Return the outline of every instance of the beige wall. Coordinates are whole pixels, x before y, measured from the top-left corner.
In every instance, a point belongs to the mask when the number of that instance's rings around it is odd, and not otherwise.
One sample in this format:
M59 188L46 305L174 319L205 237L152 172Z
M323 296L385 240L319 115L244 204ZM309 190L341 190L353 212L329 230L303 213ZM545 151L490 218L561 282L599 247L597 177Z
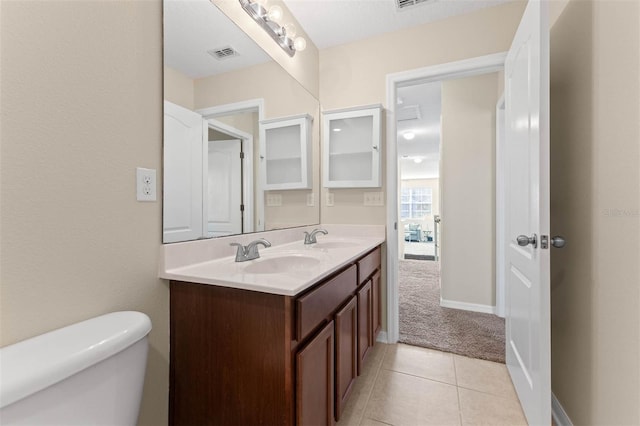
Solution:
M495 111L497 99L498 72L479 76L442 82L442 87L441 202L442 227L440 232L441 258L441 297L446 300L482 305L495 306Z
M164 99L168 101L188 109L193 110L194 108L194 80L179 71L167 66L164 66L163 90Z
M149 315L153 324L140 424L159 425L167 423L169 335L169 295L167 283L156 278L158 249L161 238L161 202L143 203L135 201L135 167L156 168L161 178L162 128L162 34L161 1L94 1L88 2L0 1L1 75L0 89L2 121L0 183L1 260L0 345L6 345L104 313L121 310L139 310Z
M526 3L517 1L503 5L452 18L370 38L320 51L320 100L323 110L373 104L386 104L386 74L394 73L508 50ZM334 206L327 207L323 200L321 214L324 223L343 223L386 224L386 206L374 207L363 205L363 193L372 189L332 189L335 198ZM383 153L381 160L383 164L383 183L386 178L385 167L386 159ZM386 151L386 145L384 141L382 153Z
M563 234L569 242L563 250L552 250L552 389L575 425L640 425L640 92L640 3L629 1L612 2L572 0L551 29L551 218L552 234Z

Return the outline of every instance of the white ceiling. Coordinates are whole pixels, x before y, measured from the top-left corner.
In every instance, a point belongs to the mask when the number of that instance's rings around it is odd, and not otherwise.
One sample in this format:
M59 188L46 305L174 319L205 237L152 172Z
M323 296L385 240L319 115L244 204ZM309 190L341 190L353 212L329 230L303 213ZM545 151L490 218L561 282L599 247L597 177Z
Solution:
M177 70L194 79L231 71L266 62L273 60L262 49L215 6L208 0L164 0L164 57L166 65ZM218 60L211 56L207 51L220 48L230 46L239 52L239 55L222 60Z
M404 116L403 110L413 111L416 107L420 117L414 119L397 121L397 131L398 155L400 159L400 171L402 179L420 179L438 177L441 134L441 82L433 82L398 88L398 102L396 106L396 115L399 119ZM405 139L403 135L410 132L416 136L411 140Z
M495 6L505 3L511 0L433 0L400 10L396 9L396 0L284 0L287 7L292 13L317 47L321 49L367 38L376 35L394 31L467 13L487 7Z

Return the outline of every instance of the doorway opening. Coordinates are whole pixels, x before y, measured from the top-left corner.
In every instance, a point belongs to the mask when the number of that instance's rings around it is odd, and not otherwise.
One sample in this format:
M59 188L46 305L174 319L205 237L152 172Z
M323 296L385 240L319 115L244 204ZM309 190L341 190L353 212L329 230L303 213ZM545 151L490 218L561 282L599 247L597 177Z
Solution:
M393 221L388 234L388 245L397 250L389 259L388 288L389 335L391 342L399 341L474 357L504 362L504 321L494 315L496 303L495 256L495 186L496 102L501 93L502 80L497 72L501 70L504 54L490 56L388 77L388 99L394 110L390 115L387 139L395 160L388 168L389 216ZM412 253L413 246L434 247L432 252ZM472 87L478 85L477 93Z
M437 248L437 232L440 209L440 180L439 171L440 167L441 117L441 82L432 82L398 88L397 137L399 173L399 202L400 228L404 234L399 239L399 259L433 261L437 261L439 254Z

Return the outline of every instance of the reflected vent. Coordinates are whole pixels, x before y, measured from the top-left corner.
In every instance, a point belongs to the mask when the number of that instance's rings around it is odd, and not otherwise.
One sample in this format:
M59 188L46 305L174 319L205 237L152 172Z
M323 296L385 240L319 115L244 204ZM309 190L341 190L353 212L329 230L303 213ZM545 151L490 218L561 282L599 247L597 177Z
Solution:
M398 122L403 121L407 121L416 120L421 118L420 105L407 105L409 106L404 106L398 109L396 113L396 118Z
M397 9L401 10L420 4L428 3L432 3L436 1L437 0L396 0L396 3Z
M206 53L208 53L212 56L218 60L221 60L230 58L239 55L237 51L231 47L230 46L226 46L221 48L210 50Z

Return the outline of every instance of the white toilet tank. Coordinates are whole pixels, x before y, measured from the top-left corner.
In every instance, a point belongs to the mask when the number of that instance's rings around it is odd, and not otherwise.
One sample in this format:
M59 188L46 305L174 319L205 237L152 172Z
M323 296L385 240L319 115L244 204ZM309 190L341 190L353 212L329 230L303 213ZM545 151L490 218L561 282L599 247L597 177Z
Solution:
M62 328L0 349L0 425L136 425L143 386L147 355L147 336L151 329L150 319L144 313L128 311L111 313Z

